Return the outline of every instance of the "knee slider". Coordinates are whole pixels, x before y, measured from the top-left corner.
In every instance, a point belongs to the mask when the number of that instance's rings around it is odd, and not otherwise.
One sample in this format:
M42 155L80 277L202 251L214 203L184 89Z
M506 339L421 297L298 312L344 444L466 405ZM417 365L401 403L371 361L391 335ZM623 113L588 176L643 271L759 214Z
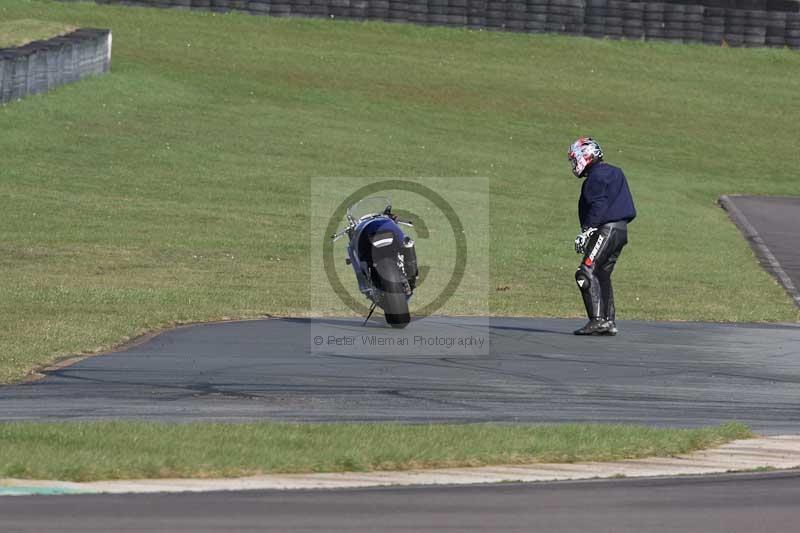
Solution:
M581 291L588 291L590 287L591 283L591 275L582 267L576 271L575 276L576 282L578 286Z

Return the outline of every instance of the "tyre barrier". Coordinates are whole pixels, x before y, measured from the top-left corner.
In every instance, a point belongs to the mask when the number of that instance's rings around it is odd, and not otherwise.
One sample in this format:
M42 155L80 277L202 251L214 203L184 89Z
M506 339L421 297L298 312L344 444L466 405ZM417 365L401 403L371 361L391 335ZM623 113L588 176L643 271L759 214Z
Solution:
M41 41L36 41L20 47L0 49L0 105L34 94L42 93L60 85L74 82L89 76L102 74L110 70L111 58L111 32L106 29L87 29L77 30L65 35Z
M664 40L679 43L700 43L731 46L800 48L800 0L705 0L704 5L688 0L664 0L657 2L622 0L94 0L98 3L130 5L213 11L223 13L235 11L280 17L296 16L353 20L373 20L532 33L555 33L613 39Z

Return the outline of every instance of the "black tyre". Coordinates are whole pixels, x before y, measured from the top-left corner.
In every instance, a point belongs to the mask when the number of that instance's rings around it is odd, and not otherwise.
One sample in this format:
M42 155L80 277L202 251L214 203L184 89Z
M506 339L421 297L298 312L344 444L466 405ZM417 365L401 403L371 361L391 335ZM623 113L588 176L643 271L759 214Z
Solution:
M584 35L591 37L600 38L604 36L605 30L605 25L589 25L587 24L584 28Z
M781 25L777 24L773 24L766 27L766 36L771 37L784 36L786 31L785 24Z
M725 33L723 37L725 42L730 46L736 47L744 45L744 38L743 34L729 34Z
M386 321L391 327L401 329L406 327L410 321L410 315L408 306L408 302L403 292L385 292L383 298L382 307L384 311Z
M762 34L744 34L744 41L745 45L751 47L755 47L764 46L765 42L765 36Z
M564 25L572 20L568 17L563 15L549 14L548 15L546 20L548 24L553 25Z
M288 16L291 12L291 6L288 4L271 4L270 9L270 14L273 16Z
M527 5L523 2L512 1L507 4L507 11L510 13L525 13L527 10Z
M681 30L674 30L668 28L664 33L664 38L671 41L676 42L683 42L684 36L684 32Z
M445 17L448 25L459 26L466 26L468 22L468 17L465 15L449 15Z
M265 14L269 13L269 5L261 2L251 1L248 5L248 12L255 14Z
M742 26L744 25L738 26L726 25L725 29L725 33L727 34L731 34L744 35L746 30L747 26Z
M410 320L405 290L405 278L398 264L397 252L393 250L381 250L379 254L372 253L375 261L371 275L374 286L382 288L383 292L380 306L384 311L387 323L394 327L403 328Z
M545 32L546 28L546 21L530 20L525 23L525 31L529 33L541 33Z
M486 27L493 29L503 29L505 25L505 18L492 17L488 16L486 18Z
M768 35L765 40L765 45L769 47L782 48L786 45L785 40L783 36L770 36Z
M745 27L750 25L750 21L746 18L738 17L725 17L725 27Z
M683 39L685 43L698 43L702 42L703 36L703 32L701 31L684 30L683 35Z
M583 16L583 12L572 7L561 6L557 6L551 5L548 11L548 15L561 15L571 17Z
M681 12L665 12L664 17L664 21L668 23L677 23L682 24L685 22L686 18L685 14Z
M638 40L644 38L644 30L641 28L635 29L625 27L627 28L623 28L623 37L629 40Z
M595 26L605 26L606 22L605 16L588 16L584 18L585 24Z
M644 20L664 20L664 4L648 4L650 3L644 5Z

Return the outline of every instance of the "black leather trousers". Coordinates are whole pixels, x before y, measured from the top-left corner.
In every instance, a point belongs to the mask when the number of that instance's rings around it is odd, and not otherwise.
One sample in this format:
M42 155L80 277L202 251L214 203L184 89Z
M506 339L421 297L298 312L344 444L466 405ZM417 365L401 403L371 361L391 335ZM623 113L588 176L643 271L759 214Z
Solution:
M615 320L615 308L611 276L623 247L627 244L627 223L623 221L609 223L602 226L593 234L589 240L584 257L575 275L577 283L582 295L587 314L589 319Z

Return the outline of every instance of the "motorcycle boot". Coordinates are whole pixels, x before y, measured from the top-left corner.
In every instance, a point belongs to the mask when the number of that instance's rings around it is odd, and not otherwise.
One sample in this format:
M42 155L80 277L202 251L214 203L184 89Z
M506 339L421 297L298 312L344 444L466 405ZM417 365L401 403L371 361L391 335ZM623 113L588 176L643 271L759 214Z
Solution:
M585 325L579 329L574 331L575 335L583 336L598 335L606 335L608 332L608 322L602 319L595 318L592 319Z

